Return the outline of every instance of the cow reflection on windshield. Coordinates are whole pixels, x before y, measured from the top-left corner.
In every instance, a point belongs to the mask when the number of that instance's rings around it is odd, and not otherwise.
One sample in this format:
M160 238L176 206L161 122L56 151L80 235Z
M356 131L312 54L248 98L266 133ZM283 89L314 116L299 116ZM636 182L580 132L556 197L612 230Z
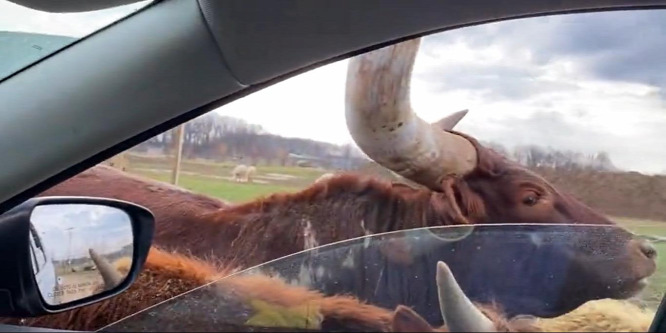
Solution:
M149 330L170 331L185 330L248 331L285 329L291 331L437 331L442 330L483 331L647 331L655 312L627 299L639 292L619 294L612 298L595 297L592 291L619 287L613 284L636 283L616 278L629 273L613 271L622 265L624 251L616 248L618 234L615 226L506 224L502 225L467 225L417 229L373 235L332 244L302 252L236 273L127 318L104 329L111 331L134 331ZM146 264L147 270L163 270L171 255L154 249ZM548 316L550 309L571 303L571 298L581 303L562 315ZM177 257L178 265L200 271L195 260ZM593 246L579 242L580 236L599 241Z

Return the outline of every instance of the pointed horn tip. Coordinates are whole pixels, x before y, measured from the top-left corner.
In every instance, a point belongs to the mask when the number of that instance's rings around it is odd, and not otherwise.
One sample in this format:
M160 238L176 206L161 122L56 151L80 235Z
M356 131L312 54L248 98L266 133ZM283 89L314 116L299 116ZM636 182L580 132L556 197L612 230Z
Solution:
M440 129L445 130L451 130L466 116L469 111L468 109L464 109L450 114L435 122L431 123L431 124Z
M450 285L454 283L457 287L457 282L450 268L446 263L442 261L438 261L436 271L436 281L439 289L442 284Z
M464 294L460 288L449 266L444 261L437 261L436 276L440 305L440 309L443 321L451 331L457 331L496 332L496 328L492 321L483 314ZM453 294L445 296L444 291L446 290L449 292L460 293L458 303L462 310L466 308L467 315L451 318L444 303L443 297L452 296L456 298ZM455 313L460 314L460 309L447 309Z
M457 111L448 116L448 118L451 118L458 119L458 121L462 120L469 112L469 109L465 109L463 110Z
M442 261L438 261L437 264L437 278L443 277L447 275L452 277L452 273L449 267L446 263Z

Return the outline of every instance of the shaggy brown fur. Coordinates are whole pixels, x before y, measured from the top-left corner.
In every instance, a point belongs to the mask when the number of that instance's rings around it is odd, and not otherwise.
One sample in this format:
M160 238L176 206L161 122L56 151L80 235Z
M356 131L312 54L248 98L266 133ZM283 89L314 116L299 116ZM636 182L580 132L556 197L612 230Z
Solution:
M312 185L297 193L280 193L235 206L169 185L124 173L106 166L96 166L44 192L39 195L84 195L116 198L140 204L148 208L155 214L157 222L154 244L164 248L192 254L201 258L213 257L228 262L233 259L241 266L255 265L305 249L304 228L309 224L313 231L313 239L320 245L374 233L429 226L474 223L540 223L589 223L612 224L612 222L570 196L557 190L541 177L511 162L478 144L472 137L464 136L477 147L479 165L475 171L462 178L448 178L443 180L441 191L414 188L354 174L342 174ZM528 205L523 202L529 198L537 199L536 203Z
M541 177L487 149L470 137L457 133L467 138L477 148L478 166L473 172L461 178L444 178L440 191L414 188L355 174L341 174L313 185L297 193L279 193L234 206L166 184L130 175L105 166L96 166L44 192L39 195L84 195L116 198L140 204L150 209L155 214L157 223L154 244L163 248L191 254L204 259L213 258L245 267L258 264L303 250L309 245L315 246L375 233L430 226L475 223L568 223L609 224L613 223L567 194L557 190ZM635 265L645 265L645 259L637 260Z
M149 315L140 314L129 320L126 329L139 326L152 330L168 327L201 331L225 330L220 322L240 325L254 321L258 324L327 330L331 327L365 331L395 331L403 332L446 331L445 327L433 329L417 314L407 307L399 306L394 312L364 303L350 296L324 296L318 292L295 286L290 286L278 279L257 275L235 275L221 280L210 286L209 292L196 297L199 301L209 297L213 300L200 308L180 307L174 314L165 311L161 316L159 310ZM217 280L234 272L230 267L217 267L207 262L186 256L151 248L145 267L134 284L125 292L110 299L64 313L33 318L1 318L0 323L75 330L97 330L159 303L170 299L201 285ZM520 318L508 320L501 315L501 308L494 306L479 306L500 332L557 331L646 331L654 314L639 309L630 303L612 300L602 300L587 303L571 313L553 319ZM256 311L240 311L258 301L275 311L261 319ZM221 317L214 321L205 316L196 316L197 311L216 313ZM118 262L120 272L128 270Z
M135 282L127 291L111 299L63 313L35 318L1 318L0 322L7 324L76 330L96 330L156 304L181 294L196 287L218 279L233 272L229 267L217 267L207 262L189 257L152 248L147 259L145 267ZM345 296L325 297L320 293L300 287L290 286L277 279L260 276L233 276L214 284L215 291L228 296L215 297L213 301L230 303L239 302L245 306L252 301L262 301L278 308L291 308L305 305L313 309L319 309L319 317L324 325L336 325L353 329L386 330L390 317L390 311L362 303L351 297ZM239 318L231 316L230 320L242 322L251 318L245 313L246 318ZM172 320L177 323L187 319L183 317L175 318L161 318L160 320ZM191 327L196 330L208 329L204 327ZM207 324L200 321L193 321L192 324ZM222 320L226 313L220 313ZM229 294L234 301L230 301Z
M479 165L473 173L461 178L444 178L440 191L415 188L356 174L339 174L296 193L280 193L203 215L201 224L212 224L224 229L226 234L235 236L230 250L216 250L216 254L244 266L255 265L308 248L306 241L309 236L319 245L375 233L431 226L477 223L564 223L615 224L567 194L557 190L541 177L480 146L473 138L468 138L478 149ZM216 246L205 240L205 234L190 235L192 241L185 241L185 238L173 239L197 254ZM643 258L632 263L648 272L654 263ZM214 233L213 229L205 228L207 234Z

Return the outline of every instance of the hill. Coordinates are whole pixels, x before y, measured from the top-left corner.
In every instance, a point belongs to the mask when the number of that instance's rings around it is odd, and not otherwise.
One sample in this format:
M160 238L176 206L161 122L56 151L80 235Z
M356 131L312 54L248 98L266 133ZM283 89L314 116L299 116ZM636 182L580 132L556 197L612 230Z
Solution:
M565 189L587 204L598 209L607 214L611 215L653 220L666 221L666 176L658 175L645 175L635 172L615 172L584 170L559 170L551 168L536 168L534 170L560 188Z

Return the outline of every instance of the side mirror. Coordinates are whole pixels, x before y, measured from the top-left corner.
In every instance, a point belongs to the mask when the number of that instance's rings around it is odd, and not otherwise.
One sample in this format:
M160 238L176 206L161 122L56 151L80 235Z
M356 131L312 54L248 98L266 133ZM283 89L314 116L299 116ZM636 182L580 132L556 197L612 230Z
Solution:
M31 317L62 312L110 298L126 290L135 280L145 263L152 241L154 229L154 216L148 209L128 202L113 199L82 197L38 197L27 201L0 216L0 266L2 270L0 277L0 316L13 317Z

